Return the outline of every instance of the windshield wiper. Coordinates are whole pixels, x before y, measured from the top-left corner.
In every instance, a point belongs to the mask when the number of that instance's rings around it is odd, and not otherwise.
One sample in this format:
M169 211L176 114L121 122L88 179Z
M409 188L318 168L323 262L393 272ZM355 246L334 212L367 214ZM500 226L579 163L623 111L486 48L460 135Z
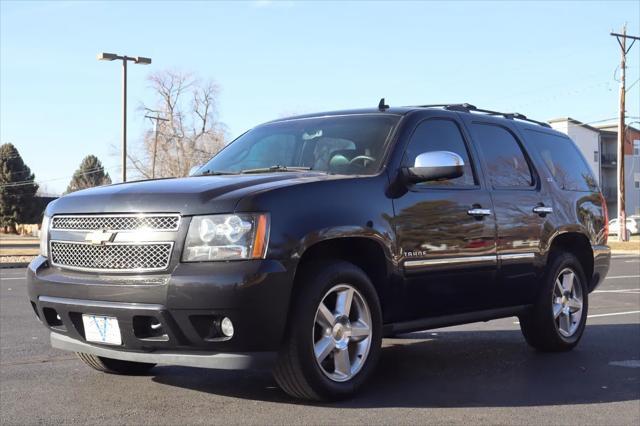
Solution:
M257 173L280 172L293 172L308 171L313 169L310 167L286 166L278 165L268 167L251 169L242 170L240 173L244 174Z
M207 170L195 176L209 176L228 175L232 175L239 174L239 172L233 171L221 171Z

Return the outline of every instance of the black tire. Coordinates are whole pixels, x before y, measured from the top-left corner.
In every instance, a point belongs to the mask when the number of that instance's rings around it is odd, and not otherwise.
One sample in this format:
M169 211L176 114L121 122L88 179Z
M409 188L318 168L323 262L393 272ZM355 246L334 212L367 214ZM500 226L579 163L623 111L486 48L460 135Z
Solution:
M382 314L376 291L369 278L361 269L350 263L336 260L336 261L315 262L304 267L296 281L296 289L294 293L285 337L274 372L274 377L282 389L293 398L321 401L345 399L353 395L373 373L379 357L382 338ZM367 305L370 313L371 326L370 345L359 370L348 380L339 382L330 379L320 366L314 354L314 330L316 326L316 312L326 294L340 284L347 284L355 289ZM332 351L328 357L335 356Z
M520 317L520 326L527 343L538 350L545 352L558 352L572 350L581 339L586 323L588 308L588 291L587 280L581 264L576 257L569 253L563 252L551 253L543 280L542 287L537 301L529 313ZM553 304L554 292L559 275L568 270L572 271L575 275L574 286L580 286L582 301L582 307L579 313L579 321L572 316L570 321L576 321L577 328L569 337L562 334L556 321Z
M90 354L76 352L76 355L88 366L96 370L112 374L131 375L141 375L145 374L157 364L126 361L102 357Z

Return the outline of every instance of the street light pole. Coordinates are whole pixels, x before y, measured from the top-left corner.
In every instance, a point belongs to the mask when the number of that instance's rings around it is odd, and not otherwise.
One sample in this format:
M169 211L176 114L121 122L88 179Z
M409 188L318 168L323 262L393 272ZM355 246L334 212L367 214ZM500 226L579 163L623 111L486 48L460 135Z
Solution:
M126 165L127 161L127 62L132 61L137 64L149 65L152 61L151 58L141 57L131 57L124 55L119 55L111 53L104 53L104 52L97 55L98 60L110 61L117 60L122 60L123 69L122 70L122 97L123 101L122 110L123 114L122 127L122 181L126 183L127 177Z
M126 57L122 61L122 114L123 112L122 121L122 153L121 151L122 159L122 182L127 182L127 172L126 168L127 156L127 65L127 61Z

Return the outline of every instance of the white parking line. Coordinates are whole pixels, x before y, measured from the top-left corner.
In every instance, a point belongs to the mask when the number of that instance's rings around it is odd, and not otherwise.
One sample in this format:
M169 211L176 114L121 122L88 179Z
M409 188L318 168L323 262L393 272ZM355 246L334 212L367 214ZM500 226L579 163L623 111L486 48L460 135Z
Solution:
M633 288L631 289L621 289L601 290L597 290L592 293L635 293L640 292L640 288Z
M635 311L619 312L614 313L600 314L588 315L587 318L595 318L599 317L616 316L622 315L635 314L640 313L640 309ZM513 324L520 324L520 322L518 321L514 321Z
M605 317L610 316L624 315L631 314L635 314L640 313L640 309L635 311L620 312L614 313L602 314L588 315L587 318Z
M4 277L0 277L0 281L9 280L20 280L25 278L23 277L10 277L6 278Z
M640 275L624 275L622 276L607 276L606 279L617 279L634 278L640 278Z

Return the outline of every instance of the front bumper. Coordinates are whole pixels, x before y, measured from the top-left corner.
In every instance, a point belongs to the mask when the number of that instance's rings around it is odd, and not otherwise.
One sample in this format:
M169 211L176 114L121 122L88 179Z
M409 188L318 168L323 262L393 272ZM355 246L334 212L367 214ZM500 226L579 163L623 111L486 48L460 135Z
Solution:
M114 349L96 345L92 345L59 333L52 332L50 338L52 347L58 349L91 354L102 357L127 361L147 363L176 365L205 368L233 370L269 368L275 364L277 352L230 353L203 353L199 352L179 353L168 351L142 352L133 352Z
M116 359L149 362L204 366L213 360L231 359L236 366L252 365L246 359L248 353L277 351L283 339L294 273L282 263L274 260L264 260L210 263L191 263L179 264L168 274L104 275L71 271L50 266L46 258L38 257L28 266L27 282L30 301L38 318L52 331L52 344L62 349L91 353ZM117 318L122 338L122 346L104 345L85 341L82 314L104 315ZM214 321L226 316L233 321L235 332L231 339L212 332ZM161 325L162 335L149 335L144 327L150 321ZM229 354L243 354L244 358Z

